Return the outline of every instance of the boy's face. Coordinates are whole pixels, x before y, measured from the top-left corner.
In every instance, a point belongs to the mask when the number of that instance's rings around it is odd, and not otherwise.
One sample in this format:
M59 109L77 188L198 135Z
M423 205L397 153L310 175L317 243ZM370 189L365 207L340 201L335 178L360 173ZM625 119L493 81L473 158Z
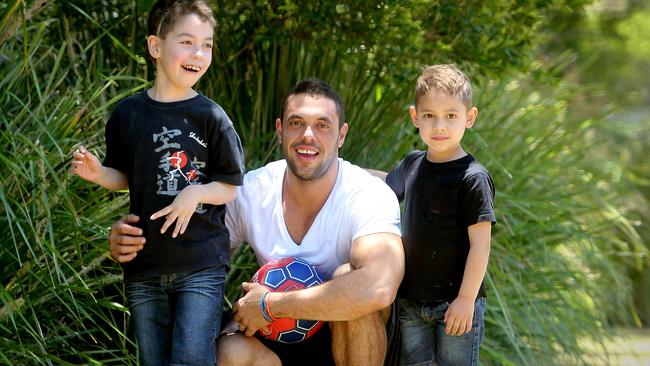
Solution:
M207 70L211 62L213 39L213 29L209 23L202 21L196 14L187 14L176 21L173 27L164 39L154 36L149 36L148 41L149 51L152 57L156 59L157 69L156 83L160 83L159 87L169 90L181 90L193 87Z
M463 137L465 129L473 126L478 110L474 107L467 109L460 98L433 91L418 98L416 107L410 106L410 112L413 124L419 129L420 136L428 147L427 159L434 162L442 162L454 160L465 155L460 143Z

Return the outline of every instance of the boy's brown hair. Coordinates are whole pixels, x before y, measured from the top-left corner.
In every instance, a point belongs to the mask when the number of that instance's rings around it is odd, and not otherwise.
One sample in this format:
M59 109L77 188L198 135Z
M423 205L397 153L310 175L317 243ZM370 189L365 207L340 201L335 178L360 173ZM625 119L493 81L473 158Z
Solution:
M155 35L163 40L173 27L176 21L182 17L189 14L196 14L202 21L207 22L214 28L216 24L212 11L206 0L158 0L150 10L148 20L148 35Z
M416 107L419 98L430 92L439 92L450 96L457 97L462 101L466 108L470 108L472 104L472 90L471 83L468 77L453 64L440 64L424 67L422 73L417 79L414 96Z

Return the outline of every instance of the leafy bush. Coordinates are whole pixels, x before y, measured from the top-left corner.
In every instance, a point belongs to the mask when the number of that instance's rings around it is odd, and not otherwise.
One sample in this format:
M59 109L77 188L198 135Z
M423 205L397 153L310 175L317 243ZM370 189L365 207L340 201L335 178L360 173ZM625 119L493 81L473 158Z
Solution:
M628 287L613 256L643 252L633 228L611 204L619 188L607 185L608 176L594 166L604 120L598 116L587 120L573 115L574 86L553 80L501 74L510 67L529 69L529 49L540 21L561 2L524 2L516 9L506 1L491 4L475 1L449 4L409 1L393 3L357 2L328 3L264 2L217 2L217 42L212 66L198 88L224 106L235 122L245 145L249 168L279 157L272 131L284 90L303 76L317 76L331 83L346 102L351 131L341 153L344 158L364 166L390 169L408 150L421 145L406 112L412 96L412 84L421 64L452 60L462 62L477 78L477 104L481 111L476 129L467 134L465 146L493 172L497 186L497 215L489 277L488 331L482 359L487 364L528 364L535 360L582 362L581 337L598 340L604 335L608 320L602 316L601 309L630 307ZM152 1L62 2L16 1L0 3L0 24L11 33L0 44L4 61L0 65L0 141L5 148L0 158L0 261L0 363L12 364L136 363L125 323L127 316L119 267L107 258L106 237L110 224L128 207L125 193L110 193L74 178L67 173L70 151L81 141L102 155L104 120L116 101L147 86L151 71L144 59L143 11ZM234 258L227 296L230 302L238 296L238 285L255 266L253 254L247 249Z

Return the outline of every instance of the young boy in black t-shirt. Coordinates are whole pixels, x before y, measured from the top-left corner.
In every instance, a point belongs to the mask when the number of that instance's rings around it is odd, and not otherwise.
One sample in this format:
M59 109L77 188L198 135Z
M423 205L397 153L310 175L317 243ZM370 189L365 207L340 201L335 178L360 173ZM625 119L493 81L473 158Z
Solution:
M156 65L156 78L152 88L120 101L106 125L107 154L103 163L81 146L73 154L72 170L81 177L111 190L130 189L130 212L142 218L138 223L147 242L134 259L123 266L126 292L141 365L162 364L216 365L215 341L220 325L226 273L229 262L229 236L224 223L225 203L235 198L237 185L242 185L244 169L241 143L231 121L220 106L192 88L210 66L215 22L210 8L204 0L157 1L150 12L148 23L148 50Z
M401 306L400 314L404 359L405 365L431 363L442 365L477 365L480 345L484 331L485 290L483 281L488 262L492 224L496 221L493 209L494 187L490 173L472 156L465 152L460 143L466 128L472 128L478 113L477 107L472 107L472 91L470 82L466 75L452 65L436 65L425 68L418 80L415 90L415 106L410 107L411 119L427 147L427 151L412 151L386 177L386 181L400 200L405 200L402 228L406 260L406 272L398 293Z

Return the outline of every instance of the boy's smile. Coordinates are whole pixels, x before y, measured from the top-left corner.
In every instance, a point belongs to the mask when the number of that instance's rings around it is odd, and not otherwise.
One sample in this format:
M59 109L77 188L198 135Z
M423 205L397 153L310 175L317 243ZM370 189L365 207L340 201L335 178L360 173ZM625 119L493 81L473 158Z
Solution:
M468 110L460 99L440 92L432 91L418 98L416 107L411 106L410 111L413 124L419 129L420 137L428 147L427 160L434 162L444 162L454 160L466 155L460 144L466 128L471 128L479 111L474 106Z
M196 14L190 13L177 21L164 39L151 35L148 40L150 54L156 59L157 68L155 90L151 93L160 101L169 101L186 99L197 94L191 89L206 72L211 63L213 39L213 29L209 23L201 20Z

